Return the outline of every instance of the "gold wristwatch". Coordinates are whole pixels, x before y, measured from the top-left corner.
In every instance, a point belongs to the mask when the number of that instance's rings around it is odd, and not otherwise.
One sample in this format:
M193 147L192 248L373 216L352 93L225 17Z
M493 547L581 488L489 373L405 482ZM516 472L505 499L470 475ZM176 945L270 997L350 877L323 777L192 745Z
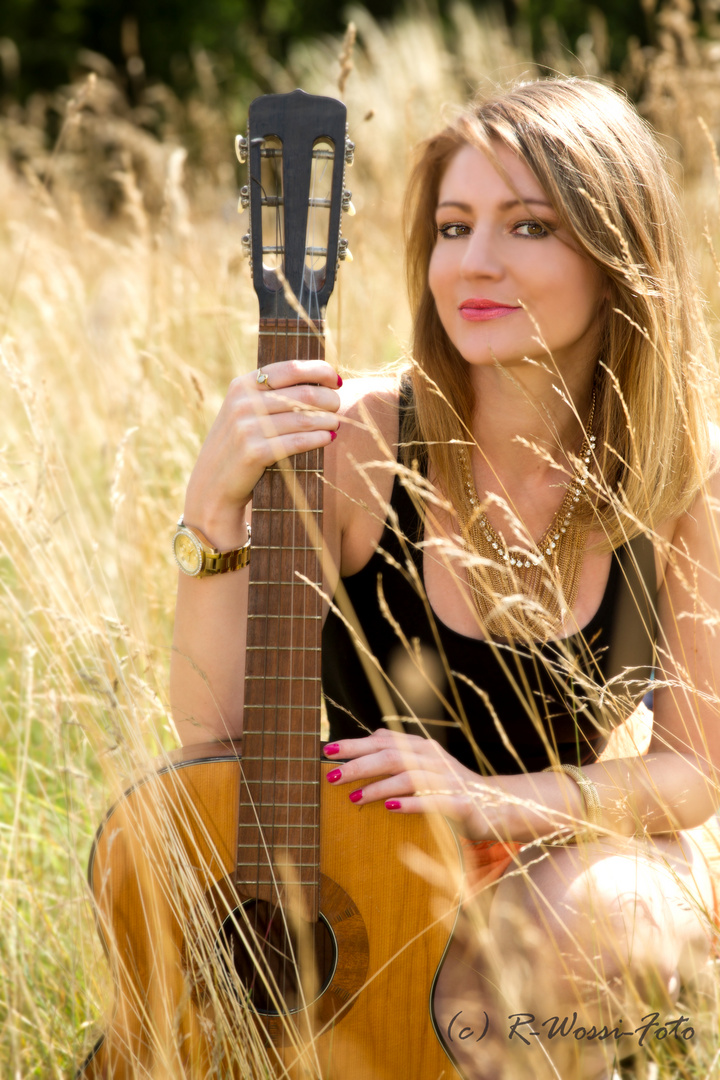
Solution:
M188 576L201 577L225 573L246 567L250 560L251 532L247 524L248 540L242 547L223 552L218 551L199 530L185 525L181 516L177 524L177 530L173 538L173 553L180 570Z

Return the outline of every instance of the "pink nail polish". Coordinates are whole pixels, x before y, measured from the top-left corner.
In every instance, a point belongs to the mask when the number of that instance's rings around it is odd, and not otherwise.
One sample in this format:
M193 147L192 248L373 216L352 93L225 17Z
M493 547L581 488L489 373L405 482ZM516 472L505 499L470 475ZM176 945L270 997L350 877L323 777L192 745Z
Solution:
M351 802L356 803L362 799L363 793L362 789L358 789L349 794L349 798Z
M339 752L339 743L333 743L325 746L324 751L325 754L330 756L335 755Z
M341 779L342 775L342 771L339 769L335 769L326 775L326 780L330 783L334 783Z
M338 373L337 377L338 383L337 385L338 389L342 387L343 383L343 381L340 375Z
M401 808L401 803L397 800L387 800L385 803L385 808L389 810L397 810Z
M337 431L332 431L330 432L331 442L335 440L337 437Z

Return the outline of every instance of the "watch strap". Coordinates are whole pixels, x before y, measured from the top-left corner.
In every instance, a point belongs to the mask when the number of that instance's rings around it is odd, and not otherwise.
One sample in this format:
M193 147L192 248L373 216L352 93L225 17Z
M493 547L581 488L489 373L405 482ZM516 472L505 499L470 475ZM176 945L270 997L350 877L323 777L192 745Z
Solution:
M244 568L250 563L250 530L248 526L248 540L244 546L224 552L220 552L213 549L205 552L205 560L201 575L209 575L220 574Z
M203 547L203 565L196 577L212 576L244 568L249 564L251 547L251 524L246 523L248 536L245 544L238 548L228 550L223 552L219 551L197 527L187 525L182 515L177 524L178 529L184 529L194 534Z

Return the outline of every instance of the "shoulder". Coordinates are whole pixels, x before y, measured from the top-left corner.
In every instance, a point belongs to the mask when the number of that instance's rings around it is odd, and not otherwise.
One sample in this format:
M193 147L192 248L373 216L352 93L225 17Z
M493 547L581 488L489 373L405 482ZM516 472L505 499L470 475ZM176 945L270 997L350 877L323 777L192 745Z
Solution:
M718 528L720 507L720 428L712 423L709 433L710 451L708 459L709 464L704 481L693 497L688 509L658 530L661 539L666 541L665 547L667 554L666 567L670 574L674 572L684 579L686 588L693 579L697 585L698 577L717 576L720 568L720 532Z
M326 523L339 539L341 564L343 576L354 572L367 562L380 537L386 516L396 470L398 438L399 375L348 378L340 389L341 403L338 437L325 452L325 474L329 485L325 500L327 510Z
M687 511L675 519L673 534L674 539L681 534L701 529L711 521L715 521L720 504L720 433L720 427L714 423L709 426L708 439L709 447L707 472Z
M341 403L339 436L333 449L340 451L338 459L351 455L358 464L367 464L390 457L394 461L397 455L398 426L399 376L367 376L347 379L340 390Z
M662 737L657 748L666 748L668 738L684 753L692 744L704 750L709 744L716 763L720 758L717 722L717 673L720 669L720 639L716 632L720 607L720 439L717 428L712 428L712 465L688 509L675 520L671 540L666 546L667 553L664 586L660 593L658 609L662 646L660 660L661 670L655 704L655 718Z
M357 422L363 417L381 428L393 425L397 428L397 415L399 395L400 374L393 375L378 375L355 377L350 377L345 380L340 391L341 403L341 415L352 416Z

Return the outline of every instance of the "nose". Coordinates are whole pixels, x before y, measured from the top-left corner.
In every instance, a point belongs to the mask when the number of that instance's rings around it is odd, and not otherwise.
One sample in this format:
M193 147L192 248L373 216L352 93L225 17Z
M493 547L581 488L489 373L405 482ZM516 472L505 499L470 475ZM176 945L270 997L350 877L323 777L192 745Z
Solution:
M467 278L485 277L483 278L497 279L501 277L503 272L503 267L496 238L491 228L477 225L465 244L461 266L461 271Z

